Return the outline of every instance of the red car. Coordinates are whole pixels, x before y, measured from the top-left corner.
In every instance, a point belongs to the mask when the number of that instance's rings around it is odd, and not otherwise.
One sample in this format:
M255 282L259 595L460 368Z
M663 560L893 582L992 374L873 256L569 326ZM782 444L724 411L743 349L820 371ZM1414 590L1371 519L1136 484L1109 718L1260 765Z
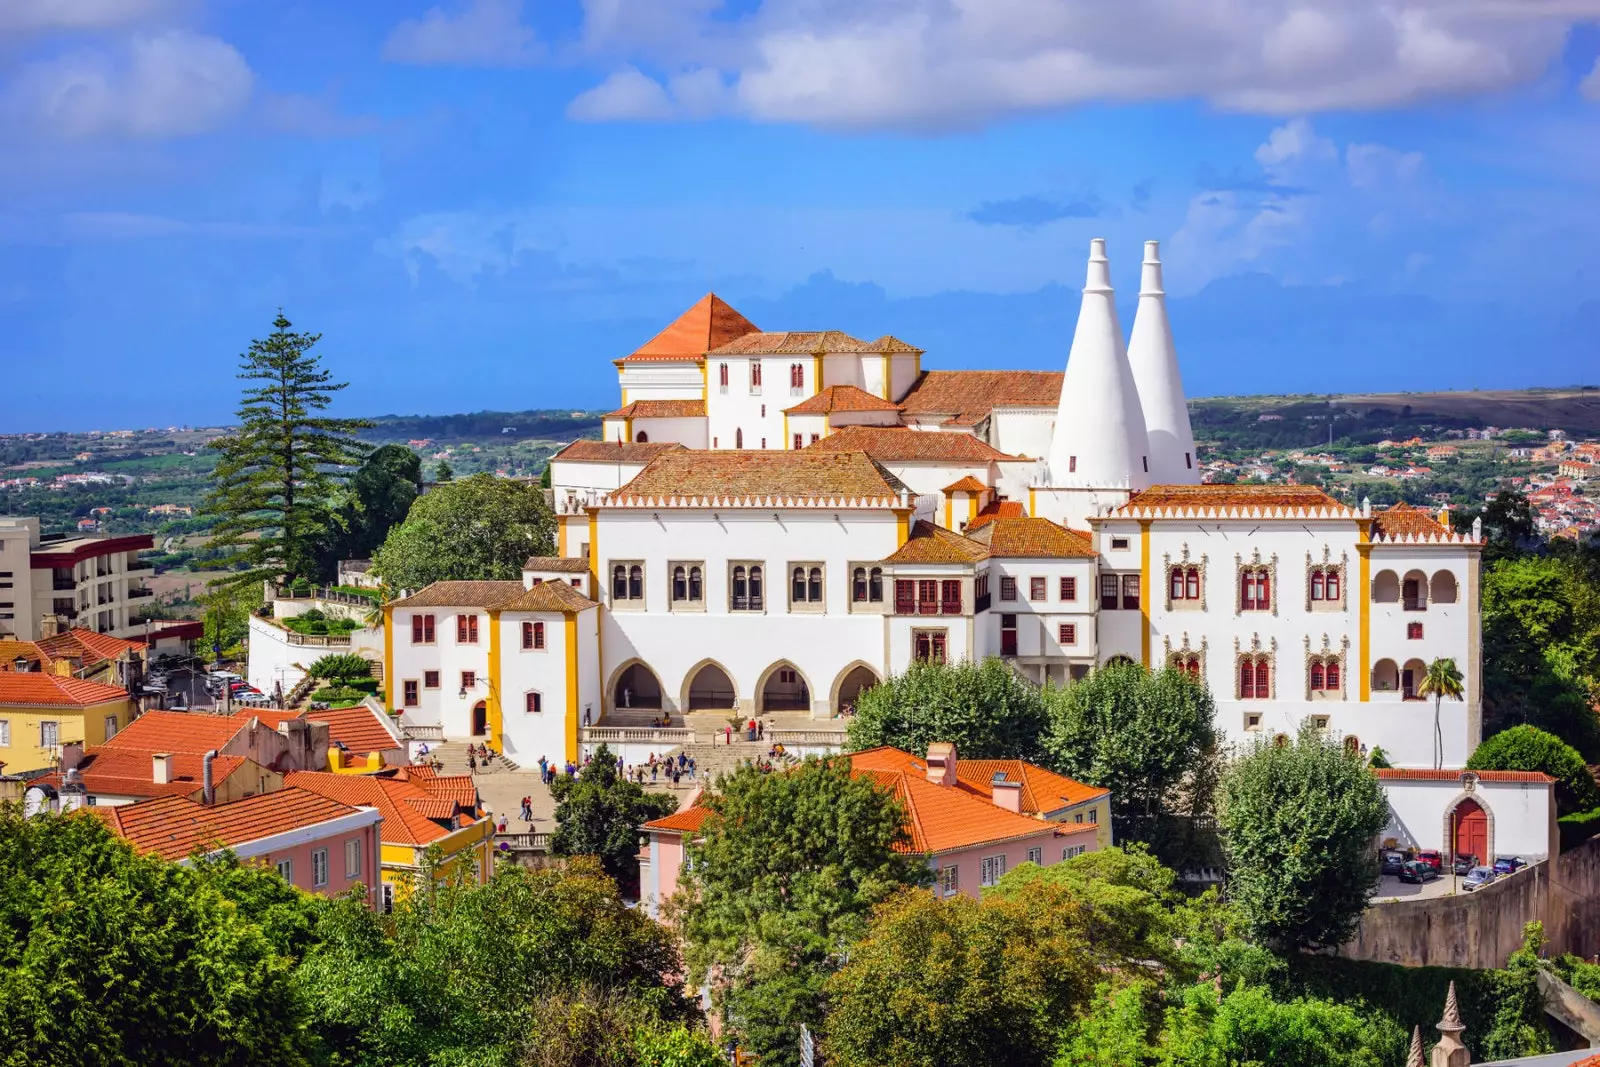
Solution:
M1417 861L1429 865L1437 872L1442 872L1444 862L1442 852L1435 850L1421 850L1415 857Z

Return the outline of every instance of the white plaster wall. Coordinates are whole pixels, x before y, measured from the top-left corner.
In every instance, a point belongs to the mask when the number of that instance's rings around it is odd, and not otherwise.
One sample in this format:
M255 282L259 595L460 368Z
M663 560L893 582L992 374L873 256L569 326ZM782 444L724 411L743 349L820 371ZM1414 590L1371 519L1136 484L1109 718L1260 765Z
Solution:
M813 415L795 414L788 417L789 437L784 447L794 449L793 437L800 434L802 448L810 444L812 435L816 434L818 439L829 434L828 417L824 415Z
M890 380L891 388L890 399L898 401L904 397L915 383L920 373L920 358L910 353L890 354ZM881 356L877 357L881 361Z
M637 418L632 421L633 441L641 441L640 434L645 434L649 443L676 442L690 448L703 449L708 446L707 418Z
M1055 407L996 407L992 412L989 431L989 443L998 450L1015 455L1043 459L1048 453L1055 417Z
M942 520L943 510L942 488L970 475L986 485L992 485L993 479L989 462L920 462L879 460L881 464L910 488L916 495L939 495L938 513Z
M1032 459L1018 461L997 461L993 464L994 480L990 483L1002 498L1021 503L1026 510L1029 500L1029 488L1036 474L1038 463ZM1086 530L1088 526L1080 523L1075 529Z
M1030 560L1005 558L989 560L988 568L991 605L979 623L978 657L1001 654L1002 615L1017 615L1017 655L1023 657L1053 657L1075 660L1096 660L1095 563L1090 559L1050 559ZM1076 578L1076 600L1064 601L1059 596L1061 577ZM1065 647L1059 641L1059 626L1065 622L1077 626L1076 643ZM1013 577L1017 584L1017 600L1001 600L1002 577ZM1037 601L1030 599L1031 577L1045 578L1045 598Z
M900 418L897 412L886 410L882 411L835 411L829 417L833 430L852 425L875 426L896 426L900 424Z
M476 702L488 700L488 673L489 621L487 613L479 610L479 640L477 644L457 643L456 616L466 609L442 608L393 609L394 643L394 674L392 680L393 704L417 724L440 724L448 738L471 737L471 711ZM411 616L429 613L435 616L435 644L413 644L411 640ZM414 709L403 706L404 680L418 681L420 705ZM477 684L462 697L460 693L461 671L475 671ZM423 688L424 672L430 669L440 670L440 686L436 689Z
M764 437L768 451L790 447L784 436L784 411L816 393L813 357L805 356L714 357L708 361L708 431L713 449L735 449L738 429L743 431L743 448L758 451ZM801 365L804 385L796 389L789 385L790 366ZM751 386L751 364L761 363L762 385ZM720 385L719 366L728 365L729 383L725 390Z
M625 365L618 378L623 399L619 407L636 400L659 399L701 399L703 381L700 363L696 362L672 363L666 361Z
M1530 862L1548 857L1550 837L1550 787L1546 784L1478 781L1472 797L1493 815L1493 832L1490 846L1496 855L1517 856ZM1448 850L1451 843L1445 839L1445 814L1464 792L1460 780L1422 781L1387 779L1382 782L1390 805L1390 823L1381 836L1398 840L1403 847Z
M589 490L615 490L640 473L645 464L638 462L603 462L564 460L557 459L551 462L552 487L558 499L569 489L581 494Z
M823 373L824 379L820 386L852 385L877 395L881 395L881 390L875 390L867 387L864 372L868 359L858 355L844 354L824 355ZM875 366L881 362L879 357L874 356L869 359ZM881 371L877 377L881 380Z
M503 612L499 619L502 704L502 736L505 754L525 768L535 766L540 756L559 762L564 761L568 690L565 616L558 612ZM543 622L545 633L545 649L523 650L522 646L522 623ZM536 714L527 713L525 695L532 690L542 694L542 711Z

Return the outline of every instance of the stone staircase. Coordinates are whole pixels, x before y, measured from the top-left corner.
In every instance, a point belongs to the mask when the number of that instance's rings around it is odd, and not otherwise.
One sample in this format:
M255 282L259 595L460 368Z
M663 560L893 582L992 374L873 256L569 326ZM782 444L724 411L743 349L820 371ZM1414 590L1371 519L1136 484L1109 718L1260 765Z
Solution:
M430 744L429 755L438 758L442 765L440 773L448 775L461 775L469 773L468 761L468 743L461 741L447 741ZM497 755L485 766L481 761L474 773L480 776L519 771L521 767L507 757Z

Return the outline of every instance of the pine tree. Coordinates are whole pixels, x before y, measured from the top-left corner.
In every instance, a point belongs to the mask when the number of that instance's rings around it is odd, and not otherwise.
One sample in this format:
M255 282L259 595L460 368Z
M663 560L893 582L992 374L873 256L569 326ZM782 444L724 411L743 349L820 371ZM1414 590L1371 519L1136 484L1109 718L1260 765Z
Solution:
M342 468L360 463L365 447L351 435L373 424L365 420L332 418L320 414L347 383L334 383L312 349L322 335L290 331L291 323L280 311L267 338L254 340L241 360L239 377L248 383L243 392L237 431L209 444L221 453L214 472L215 486L206 497L205 510L220 518L213 531L212 547L234 549L221 563L238 571L225 580L228 585L267 579L286 580L316 574L317 547L335 521L335 489Z

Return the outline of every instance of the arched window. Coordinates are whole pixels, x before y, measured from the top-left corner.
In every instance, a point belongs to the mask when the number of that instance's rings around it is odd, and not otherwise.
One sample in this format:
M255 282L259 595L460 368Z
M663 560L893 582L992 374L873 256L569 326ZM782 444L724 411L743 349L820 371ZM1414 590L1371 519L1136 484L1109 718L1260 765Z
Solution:
M1174 652L1170 659L1170 664L1173 668L1184 672L1195 678L1199 678L1201 674L1200 654L1192 652Z
M807 589L808 599L814 603L823 603L823 589L822 572L820 568L814 566L808 571Z
M1240 658L1239 667L1239 698L1248 700L1261 699L1270 699L1272 686L1270 657L1263 655L1245 655Z
M803 602L807 599L806 592L805 568L797 566L793 568L791 597L794 602L799 603Z
M694 566L689 569L689 600L694 601L699 601L703 599L703 593L702 572L700 567Z
M1174 567L1171 571L1171 596L1173 600L1181 600L1185 597L1183 568L1179 567Z
M1331 691L1338 691L1342 684L1340 665L1337 660L1331 660L1326 664L1325 673L1326 688Z
M759 389L762 384L762 366L760 360L751 360L750 369L750 382L752 389Z
M1343 740L1343 747L1346 754L1350 756L1361 756L1366 754L1362 751L1362 746L1359 737L1355 735L1346 735Z
M751 610L763 610L763 584L762 567L758 565L750 567L750 604Z
M639 443L647 443L649 439L647 433L641 431L635 432L634 440Z
M688 591L687 570L683 565L678 565L673 569L672 584L672 598L674 602L680 602L688 599Z
M620 600L626 600L628 595L627 586L627 568L620 564L613 567L612 580L612 591L613 599Z
M643 595L642 586L642 566L634 565L629 568L628 579L628 591L630 599L642 599Z
M866 567L855 567L852 573L852 602L857 603L868 602L868 581Z
M1433 603L1446 604L1452 604L1457 601L1458 591L1458 586L1454 576L1449 570L1440 570L1433 575L1430 585L1430 596Z
M1428 603L1428 579L1421 571L1414 571L1406 574L1401 583L1402 610L1419 611L1426 610Z
M1325 687L1325 683L1324 664L1320 661L1313 661L1310 668L1310 686L1313 691L1322 691Z
M1313 568L1310 578L1311 600L1318 601L1326 599L1325 594L1325 574L1320 568Z
M542 695L536 691L530 691L525 694L525 712L531 714L542 713Z
M732 572L732 581L731 608L736 611L749 610L749 604L747 574L745 567L741 566L735 566Z
M1271 611L1271 585L1269 568L1256 566L1241 567L1240 578L1240 611Z
M869 600L874 603L881 603L884 597L883 586L883 568L875 567L870 570L869 579Z
M1200 598L1200 571L1198 565L1172 566L1170 577L1170 592L1172 601L1192 601L1197 604Z
M742 428L736 428L736 432L735 445L736 449L743 449L743 441Z
M804 375L803 364L797 363L791 364L790 375L790 386L794 389L802 389L804 386Z
M719 384L721 388L725 390L729 384L729 369L728 364L723 363L719 365Z

